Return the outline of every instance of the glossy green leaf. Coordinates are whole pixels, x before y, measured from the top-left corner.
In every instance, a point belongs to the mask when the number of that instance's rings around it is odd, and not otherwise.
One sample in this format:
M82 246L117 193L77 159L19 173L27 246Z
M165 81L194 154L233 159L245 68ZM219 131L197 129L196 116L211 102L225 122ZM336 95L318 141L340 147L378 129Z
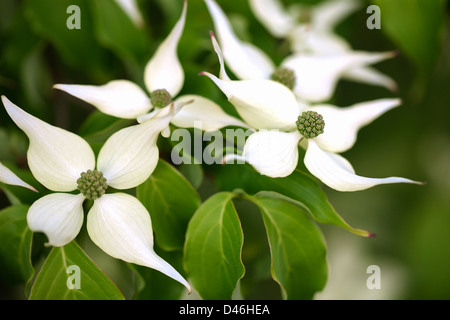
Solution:
M45 46L42 42L31 50L23 61L21 68L22 83L24 96L27 98L27 101L33 101L29 105L35 116L42 118L44 117L48 119L47 101L45 99L48 94L49 90L52 86L52 80L50 72L45 63Z
M7 283L16 284L23 284L30 279L34 272L31 262L31 253L32 233L28 227L26 217L29 206L20 204L12 206L0 211L0 261L1 279Z
M192 185L196 189L200 187L203 181L204 177L204 173L202 168L200 164L196 164L192 163L193 164L181 164L178 168L178 169L186 178Z
M188 274L188 278L193 287L203 299L231 299L237 284L244 274L244 267L241 260L241 254L243 242L243 235L239 219L232 202L233 193L221 192L214 195L208 199L201 205L192 218L188 227L184 252L184 264Z
M381 24L381 30L387 34L399 47L400 51L406 55L420 68L422 72L429 74L434 70L434 66L440 53L444 34L445 12L446 1L442 0L380 0L372 0L372 2L380 8Z
M33 28L36 32L50 42L69 65L78 68L81 66L92 74L93 71L108 70L105 57L107 52L99 46L94 34L95 35L91 11L89 7L89 1L85 0L79 0L75 3L70 0L28 0L24 2L27 16L30 21ZM68 8L75 4L78 8L80 29L70 29L67 25L76 13Z
M165 250L182 250L184 245L186 229L190 219L199 206L201 201L197 192L184 177L174 168L166 162L160 160L155 170L152 174L144 183L137 187L137 198L142 202L149 212L151 216L153 228L157 244Z
M123 300L124 296L115 284L98 267L73 240L72 242L63 247L54 247L49 254L37 276L31 291L30 300Z
M230 191L237 189L241 189L250 194L254 194L263 191L273 191L284 195L297 201L305 207L317 222L336 225L360 236L371 236L369 232L362 230L353 228L347 224L339 214L334 209L329 202L326 195L317 182L308 175L296 169L290 176L283 178L271 178L260 174L247 164L241 164L237 165L228 165L223 167L218 170L218 182L220 189Z
M287 299L312 299L315 293L323 289L326 283L327 277L326 247L322 233L313 221L306 210L288 198L272 192L262 192L250 198L261 210L269 241L272 259L272 276L281 286Z

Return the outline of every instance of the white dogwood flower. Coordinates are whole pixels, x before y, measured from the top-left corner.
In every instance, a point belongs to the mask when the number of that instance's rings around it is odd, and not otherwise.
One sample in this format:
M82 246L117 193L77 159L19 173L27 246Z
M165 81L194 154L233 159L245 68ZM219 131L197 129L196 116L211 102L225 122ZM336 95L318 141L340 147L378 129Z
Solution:
M279 0L249 0L250 7L257 18L266 28L271 34L278 38L284 38L289 41L292 51L298 54L331 55L348 53L354 51L346 39L336 33L335 28L343 19L361 7L361 2L357 0L330 0L322 2L316 5L309 6L296 4L286 9ZM342 74L342 78L355 81L384 87L392 91L397 90L397 84L393 79L374 68L369 66L358 66L347 70ZM300 20L305 20L301 22L296 22Z
M109 187L121 190L135 187L145 181L151 174L156 166L159 157L156 143L159 133L167 127L176 108L173 104L163 109L152 119L144 123L122 129L111 136L100 150L97 159L89 144L79 136L63 129L51 125L29 114L2 96L2 100L7 112L19 128L23 130L29 139L29 147L27 153L28 164L33 175L41 184L55 193L44 196L33 203L27 214L28 225L32 231L45 233L48 238L48 244L54 246L64 246L76 238L83 224L83 203L85 199L93 200L93 205L87 215L87 227L88 233L93 242L112 257L158 270L183 284L190 292L190 287L186 280L169 264L157 255L153 249L153 232L149 213L139 200L129 194L120 192L104 194Z
M242 155L229 155L225 157L224 162L229 162L233 159L245 161L252 165L260 173L274 178L288 176L296 169L299 157L298 150L299 145L306 149L304 164L311 173L329 187L339 191L352 191L363 190L380 184L401 183L418 183L411 180L399 177L379 178L370 178L357 175L349 162L338 153L344 152L350 149L356 141L358 129L371 122L385 112L400 104L400 99L381 99L357 104L346 108L341 108L330 105L319 105L308 108L299 113L296 123L296 130L287 131L273 130L261 130L251 135L245 143Z
M274 178L289 176L297 166L299 157L298 150L299 144L306 149L304 163L310 172L328 186L339 191L353 191L366 189L379 184L403 182L417 183L409 179L394 177L377 179L364 177L357 175L348 161L338 154L349 150L356 141L357 133L360 128L368 124L385 112L400 104L400 99L383 99L361 103L347 108L341 108L330 105L318 105L311 107L298 102L293 92L283 85L275 81L262 79L254 80L230 80L226 72L220 47L213 37L213 44L219 58L221 79L209 73L204 72L222 91L247 123L258 131L250 135L244 146L242 155L226 155L224 159L225 163L236 160L248 162L260 173Z
M37 190L33 187L21 179L12 171L0 162L0 182L3 183L11 185L19 186L27 188L33 191L37 192Z
M177 51L178 44L183 32L187 10L187 1L185 0L182 13L178 21L168 36L160 45L153 56L146 65L144 73L144 82L148 93L135 83L124 79L111 81L102 86L87 85L55 84L54 88L64 91L92 105L105 114L127 119L136 119L140 122L144 122L153 116L162 108L173 102L191 102L173 117L172 122L177 127L189 128L194 127L194 121L202 121L204 131L214 131L228 125L239 126L246 126L243 122L227 114L214 102L201 96L192 94L176 97L182 89L184 82L184 71L178 58ZM208 110L208 116L201 110ZM169 132L165 131L162 135L167 136Z
M278 68L264 52L252 44L241 41L235 34L227 17L214 0L205 0L213 20L218 40L222 49L225 62L230 69L241 80L260 79L273 79L281 82L293 90L298 98L306 101L317 102L329 100L332 96L338 82L347 71L373 64L395 56L396 52L382 52L348 51L338 52L331 54L301 53L294 53L283 60Z

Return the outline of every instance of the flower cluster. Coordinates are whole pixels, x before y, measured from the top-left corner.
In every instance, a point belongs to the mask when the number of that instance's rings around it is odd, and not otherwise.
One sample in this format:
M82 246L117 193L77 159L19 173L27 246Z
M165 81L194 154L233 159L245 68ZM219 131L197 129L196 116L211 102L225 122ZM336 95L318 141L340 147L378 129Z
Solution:
M214 0L205 0L214 22L218 40L212 33L211 38L221 66L220 77L204 72L224 93L240 115L248 124L258 130L247 140L242 155L226 155L224 162L229 162L235 159L245 160L263 175L276 178L290 175L297 168L299 144L306 149L304 163L310 172L331 188L340 191L351 191L362 190L380 184L404 182L409 183L417 183L411 180L399 177L379 178L369 178L356 175L350 163L338 154L349 150L355 143L358 130L389 110L401 104L400 99L382 99L360 103L346 108L339 107L323 103L331 98L338 80L344 73L357 71L359 75L372 72L365 69L369 65L394 56L393 52L370 53L347 50L337 50L324 53L319 50L312 50L307 53L296 51L297 47L307 47L297 43L303 38L294 37L293 54L285 59L281 64L285 74L288 69L292 73L287 77L293 85L292 89L284 84L273 80L276 69L270 59L263 51L251 44L241 41L234 32L226 15ZM250 1L257 17L277 36L285 36L291 39L296 30L304 28L294 23L295 19L282 9L281 3L276 0ZM331 12L347 13L350 1L333 0L322 7L316 8L312 25L321 25L321 32L311 29L311 37L319 37L331 33L331 25L326 27L327 23L334 23L335 19L327 19ZM319 130L298 123L304 114L313 114L320 118ZM233 72L241 80L231 80L225 70L225 62ZM390 81L382 83L390 88ZM308 130L317 130L313 135ZM376 78L370 76L365 80ZM376 70L372 73L379 75Z
M286 11L278 0L249 0L255 15L274 36L287 39L291 45L293 53L277 67L262 50L239 39L226 15L214 0L204 0L216 30L210 37L220 65L220 77L204 71L200 73L213 81L235 108L241 119L230 116L215 102L202 96L192 94L178 96L184 84L184 71L177 55L177 47L185 26L187 9L186 0L179 19L170 33L158 48L146 66L143 74L146 90L126 79L113 80L101 86L70 84L55 84L54 88L68 93L91 104L103 113L121 118L136 119L138 123L118 131L105 142L97 156L85 140L72 133L44 122L21 109L3 95L2 100L7 113L16 124L29 137L28 164L35 179L54 193L42 197L33 203L28 212L27 219L30 230L47 234L49 246L64 246L76 238L83 224L84 216L83 202L93 202L87 214L87 230L92 241L112 257L158 270L178 281L191 290L189 283L168 263L157 255L153 249L152 225L148 211L133 195L118 191L138 187L153 173L159 158L157 142L160 132L165 138L170 135L169 124L182 128L193 128L196 121L201 121L204 131L215 131L227 126L246 127L254 130L247 140L241 154L224 154L224 164L239 159L249 163L261 174L274 178L288 176L298 167L299 147L307 149L303 161L310 173L335 190L344 191L356 191L387 183L418 183L402 177L370 178L357 175L348 161L339 154L348 150L355 144L358 130L389 110L402 104L400 99L390 98L364 102L343 108L325 103L333 94L338 81L343 77L393 89L395 85L394 81L369 66L395 56L395 52L372 52L353 51L346 42L333 33L333 26L344 16L356 8L356 1L332 0L307 12L308 23L298 23L299 14L292 10ZM0 182L34 189L0 163ZM138 25L143 26L143 19L134 6L126 7L127 1L119 1ZM239 80L232 80L225 71L227 65Z

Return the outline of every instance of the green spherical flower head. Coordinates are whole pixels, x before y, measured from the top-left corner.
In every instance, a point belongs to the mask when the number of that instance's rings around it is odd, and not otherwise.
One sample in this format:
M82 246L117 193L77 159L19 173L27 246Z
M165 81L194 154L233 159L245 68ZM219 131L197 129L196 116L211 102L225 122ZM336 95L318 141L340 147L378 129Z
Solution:
M273 72L271 76L271 80L278 82L284 85L290 89L291 91L295 87L296 81L296 77L294 72L288 68L280 67Z
M108 186L106 182L108 179L104 178L102 172L95 170L89 170L86 172L81 173L81 177L77 180L77 184L78 184L77 188L86 198L91 200L95 200L101 197L105 193Z
M324 132L325 123L323 119L323 116L313 111L307 111L302 113L302 115L298 117L296 123L298 131L302 134L302 136L308 139L316 137Z
M157 108L162 108L166 106L172 102L172 98L169 92L165 89L159 89L150 93L150 100L153 106Z

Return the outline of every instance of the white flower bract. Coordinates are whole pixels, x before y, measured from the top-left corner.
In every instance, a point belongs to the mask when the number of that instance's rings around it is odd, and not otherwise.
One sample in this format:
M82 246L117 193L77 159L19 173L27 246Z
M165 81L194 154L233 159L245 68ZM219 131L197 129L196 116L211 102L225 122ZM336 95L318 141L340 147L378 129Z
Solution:
M19 186L27 188L33 191L37 192L37 190L33 187L24 181L20 178L12 171L0 162L0 182L3 183L11 185Z
M192 94L177 96L182 89L185 77L183 69L177 54L177 48L185 25L187 10L187 1L185 0L181 15L179 19L166 39L161 43L152 57L146 65L143 76L144 82L147 92L131 81L122 79L118 80L113 80L103 85L54 84L54 88L64 91L92 105L105 114L127 119L137 119L138 123L152 118L161 107L152 105L150 94L158 90L165 90L169 93L175 104L185 104L189 101L183 111L174 115L172 123L182 128L194 128L194 121L203 121L205 131L214 131L226 126L237 126L248 127L245 123L227 114L214 102L201 96ZM197 118L203 110L208 110L209 117ZM167 131L162 135L167 136Z
M70 132L53 126L29 114L2 96L2 100L7 112L18 127L22 129L30 140L27 156L30 168L35 178L47 188L56 192L42 197L33 203L27 214L28 225L32 231L45 233L48 238L48 244L54 246L64 246L76 238L83 223L83 203L85 199L82 193L74 194L66 193L78 189L77 181L83 172L95 169L96 163L95 155L88 143L80 137ZM153 232L149 213L137 198L127 194L118 192L104 195L95 199L92 207L87 215L87 227L90 237L100 248L113 257L159 270L183 284L190 291L190 287L186 280L172 267L153 251ZM151 119L143 123L120 130L107 140L99 153L97 169L102 172L109 185L117 189L126 189L135 187L147 179L153 171L159 159L156 141L159 134L168 124L175 111L173 104L162 109Z
M145 24L145 22L143 17L139 9L139 8L138 4L136 0L115 0L137 28L143 28Z
M315 111L323 116L325 123L324 133L314 138L306 139L297 131L283 132L276 130L261 130L251 135L246 142L242 156L233 156L243 159L253 166L259 173L274 178L289 176L297 167L299 142L306 150L304 164L310 172L329 187L339 191L352 191L363 190L379 184L396 183L420 183L408 179L396 177L382 178L368 178L357 175L348 161L337 153L345 152L353 146L356 140L358 130L385 112L399 105L401 101L397 99L381 99L362 103L346 108L340 108L329 105L323 106L311 107L304 111ZM234 157L228 156L225 161Z
M255 47L250 55L259 57L255 59L245 56L248 51L246 46L234 35L230 24L224 13L214 0L205 0L214 22L221 46L211 32L211 39L219 60L220 68L219 78L207 72L202 73L210 78L227 97L244 120L254 128L259 130L248 138L240 155L229 154L224 157L223 163L231 162L235 159L248 162L260 173L274 178L285 177L291 174L297 166L299 144L306 149L304 163L310 172L329 187L339 191L353 191L366 189L379 184L402 182L419 183L408 179L395 177L376 179L356 175L350 163L337 153L345 152L351 148L356 141L358 130L389 110L401 103L400 99L381 99L361 103L345 108L322 104L311 107L303 101L316 101L327 100L333 93L337 80L347 69L377 62L388 57L393 53L374 53L352 52L340 55L312 55L296 54L288 57L282 65L293 70L297 77L302 76L293 89L296 95L285 86L274 81L262 78L260 72L251 74L253 70L262 70L265 75L269 74L269 63L264 63L258 68L253 68L263 60L261 51L255 55ZM322 116L325 123L324 132L317 136L307 139L301 135L296 126L297 118L305 111L312 111ZM231 80L225 69L225 61L239 78L250 77L246 80ZM268 0L260 3L279 11L280 7ZM287 25L290 21L278 21Z
M296 83L293 90L298 99L311 102L320 102L329 100L332 96L338 82L347 73L355 70L353 78L368 76L367 83L374 77L366 67L395 56L396 52L374 52L342 50L327 53L319 52L295 52L283 60L280 65L293 71L296 78ZM213 20L217 37L223 52L223 59L232 72L241 80L268 79L276 69L274 64L264 52L255 46L242 41L236 36L226 15L214 0L205 0L207 6ZM273 1L265 0L260 2L256 0L259 10L267 11L267 15L274 15L273 21L277 22L273 29L277 29L279 24L291 26L291 18L281 19L282 14L279 9L279 4ZM390 81L389 86L393 86Z
M329 0L313 6L299 5L297 4L285 9L280 0L249 0L250 6L255 16L266 28L273 36L280 38L284 38L288 40L292 50L295 54L320 56L341 55L345 55L353 51L351 45L341 36L336 33L334 29L343 19L361 7L360 1L356 0ZM366 65L351 66L346 68L341 75L343 79L384 87L392 91L397 90L397 84L393 79L374 68ZM299 16L310 17L301 23L296 22L299 18Z

